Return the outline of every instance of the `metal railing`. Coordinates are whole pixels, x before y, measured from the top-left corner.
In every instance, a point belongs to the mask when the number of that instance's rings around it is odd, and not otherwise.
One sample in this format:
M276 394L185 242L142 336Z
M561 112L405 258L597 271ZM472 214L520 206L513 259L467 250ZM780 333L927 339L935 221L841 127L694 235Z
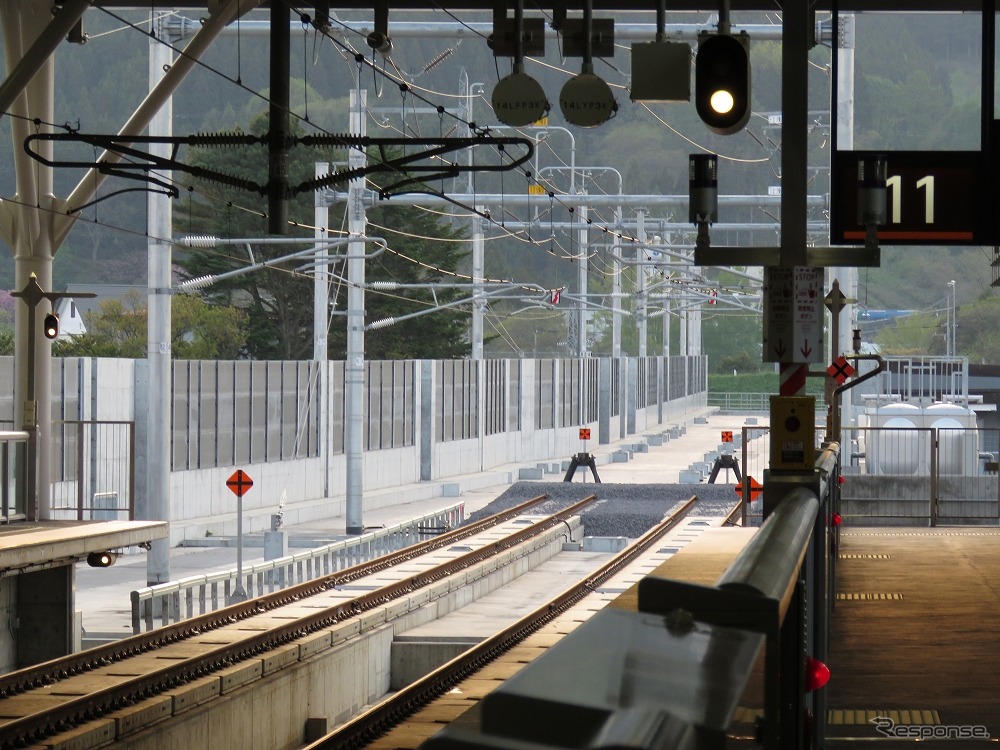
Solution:
M27 495L26 474L29 433L22 431L0 431L0 522L8 523L15 520L25 520L27 511Z
M843 428L843 460L842 515L845 522L863 525L1000 525L1000 431L994 429L938 427L934 428L898 427L864 428ZM769 455L769 427L744 427L742 449L743 494L746 525L760 525L763 492L750 486L762 482ZM818 447L824 430L817 429Z
M246 592L251 598L311 580L401 549L424 539L462 525L465 517L464 503L457 503L441 510L354 537L282 557L245 566L241 569ZM227 606L229 598L236 589L237 569L231 568L213 573L202 574L139 589L130 593L133 634L149 630Z
M738 392L708 392L707 397L707 405L711 407L717 407L722 413L768 413L770 409L770 399L773 393Z
M52 423L53 432L52 461L53 465L52 516L57 519L96 520L134 520L135 504L136 429L134 420L57 420Z
M929 427L845 428L843 510L845 519L858 523L882 525L995 525L1000 523L1000 488L996 453L985 450L986 446L997 444L998 430L974 428Z

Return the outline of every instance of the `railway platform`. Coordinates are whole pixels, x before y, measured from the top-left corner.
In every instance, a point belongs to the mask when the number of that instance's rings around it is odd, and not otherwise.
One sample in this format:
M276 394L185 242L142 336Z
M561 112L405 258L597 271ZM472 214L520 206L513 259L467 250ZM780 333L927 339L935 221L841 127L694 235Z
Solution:
M1000 683L997 667L1000 656L1000 633L997 624L1000 608L1000 529L971 527L903 528L850 527L841 532L837 595L831 626L827 735L829 747L866 749L884 746L887 741L920 741L921 747L954 749L995 747L1000 740Z

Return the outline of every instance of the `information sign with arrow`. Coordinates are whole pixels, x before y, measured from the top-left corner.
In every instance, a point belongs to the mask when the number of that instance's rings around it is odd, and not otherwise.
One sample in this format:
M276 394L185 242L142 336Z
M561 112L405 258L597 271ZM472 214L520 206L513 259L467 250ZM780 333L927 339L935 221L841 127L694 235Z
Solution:
M814 267L792 267L772 266L767 268L764 301L764 362L797 363L821 362L823 357L822 292L823 269Z

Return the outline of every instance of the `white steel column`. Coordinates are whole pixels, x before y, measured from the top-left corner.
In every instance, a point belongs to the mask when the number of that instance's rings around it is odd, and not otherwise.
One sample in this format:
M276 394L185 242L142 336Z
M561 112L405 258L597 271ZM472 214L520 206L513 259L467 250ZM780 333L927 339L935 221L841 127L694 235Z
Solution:
M639 241L636 250L636 315L638 331L638 348L637 352L639 357L645 357L647 353L647 317L646 280L646 269L642 262L646 253L642 245L646 244L646 232L644 226L645 210L640 208L637 212L637 237Z
M328 239L329 207L322 195L322 191L315 191L314 196L314 236L317 241L316 248L314 286L314 347L313 358L318 369L312 388L312 397L319 399L319 450L324 459L323 488L325 496L329 496L331 455L328 449L331 443L330 437L329 371L329 346L328 341L330 322L329 280L330 276L329 250L323 241ZM314 173L317 178L329 174L330 165L325 162L315 162Z
M578 357L586 357L588 352L587 339L587 325L590 315L587 304L588 285L589 251L589 234L587 222L588 216L588 207L582 204L577 211L582 225L578 232L578 245L577 250L579 263L578 268L578 286L580 298L578 312L577 353Z
M613 267L612 292L612 304L613 308L612 321L612 351L611 356L616 359L621 358L622 348L621 342L622 334L622 312L624 301L622 294L622 277L625 267L621 262L619 254L612 252Z
M328 332L330 315L329 304L329 249L323 242L327 237L329 209L321 195L321 191L315 191L314 196L314 236L317 241L315 248L314 303L314 344L313 359L324 364L328 358ZM329 164L325 162L315 162L314 173L317 179L329 174Z
M0 23L2 27L6 70L30 67L33 74L21 84L11 85L5 99L16 117L9 119L12 134L16 180L16 201L0 202L0 234L14 253L16 291L25 289L33 276L43 293L52 292L52 259L57 246L53 241L47 214L44 222L41 215L48 208L56 216L64 211L53 195L52 169L29 160L22 147L24 139L36 129L31 119L38 118L40 132L51 131L45 123L53 122L54 63L52 57L42 52L34 61L29 56L53 30L48 27L52 20L51 8L38 3L0 3ZM33 316L22 299L15 306L15 357L14 418L17 429L36 430L35 465L28 467L35 479L33 496L27 498L29 513L33 509L35 519L49 519L50 512L51 342L42 335L40 322L49 311L48 302L38 304ZM38 150L51 160L53 152L51 144L40 143ZM28 325L32 316L37 325Z
M154 191L147 197L148 259L147 303L148 309L147 332L148 383L145 503L136 509L144 520L170 521L170 487L171 465L170 413L172 384L171 325L172 209L170 197ZM165 21L168 17L153 10L151 21L153 33L149 40L148 71L149 91L154 90L172 64L174 58L171 46L165 43L168 32ZM169 537L152 541L147 557L147 586L170 581ZM150 136L172 136L172 97L166 97L162 107L150 118L149 131ZM151 144L149 150L153 154L169 159L171 150L169 144ZM170 180L170 172L160 177Z
M365 242L360 240L348 243L347 345L345 371L345 442L346 464L346 530L348 534L360 534L364 532L363 513L363 456L365 367L364 326ZM350 180L348 191L348 226L351 237L364 237L366 230L366 219L364 202L365 179L360 177ZM366 90L353 89L350 94L350 133L362 136L366 135ZM351 170L366 165L366 153L360 149L350 149L348 159Z
M476 213L472 220L472 274L473 298L470 340L471 346L471 356L473 360L481 360L484 356L484 313L486 302L482 299L484 274L484 240L483 219L481 215L486 209L482 206L475 206Z
M839 19L839 27L833 31L839 35L838 54L838 79L837 92L838 110L835 114L839 150L852 150L854 145L855 93L854 89L855 77L855 16L851 14L842 14ZM853 330L856 324L856 304L850 301L844 308L840 331L840 342L831 342L837 346L837 351L832 353L831 362L840 354L852 351ZM858 268L832 269L837 274L843 291L849 299L858 299Z

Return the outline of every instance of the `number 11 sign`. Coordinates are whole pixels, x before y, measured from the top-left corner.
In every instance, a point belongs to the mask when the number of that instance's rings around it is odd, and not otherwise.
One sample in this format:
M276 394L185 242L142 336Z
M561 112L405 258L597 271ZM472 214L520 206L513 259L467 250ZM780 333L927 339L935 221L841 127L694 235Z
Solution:
M859 160L881 155L887 163L886 195L886 223L878 227L877 235L881 245L961 245L994 244L990 192L984 184L983 175L988 166L982 152L956 151L838 151L834 153L831 193L831 243L836 244L860 244L865 241L866 227L859 225L857 213L858 165Z

